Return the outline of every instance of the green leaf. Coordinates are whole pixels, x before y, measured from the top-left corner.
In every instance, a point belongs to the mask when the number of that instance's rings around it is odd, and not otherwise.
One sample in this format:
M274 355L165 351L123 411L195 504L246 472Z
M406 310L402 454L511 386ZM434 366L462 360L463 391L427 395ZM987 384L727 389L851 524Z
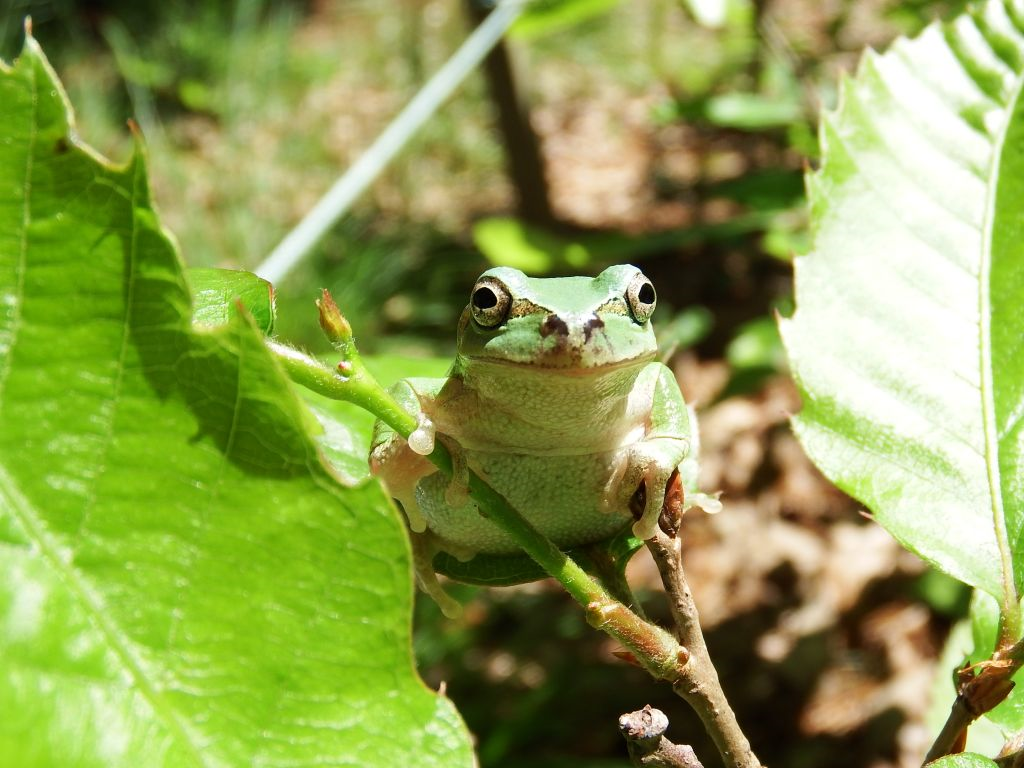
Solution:
M446 553L442 552L435 555L432 562L435 571L462 583L486 586L510 586L540 580L548 576L544 569L528 556L524 554L512 555L496 555L478 554L466 562Z
M741 326L726 347L725 356L731 367L731 373L728 384L718 397L725 398L739 394L756 392L762 388L767 379L778 372L786 369L785 353L782 345L776 320L772 317L761 317L747 322Z
M619 0L537 0L528 5L509 31L509 37L526 40L539 38L549 34L565 30L610 11L618 4Z
M724 180L708 185L706 194L713 197L725 197L758 210L775 212L784 211L804 202L804 188L801 173L787 169L773 168L759 171L752 171L738 177Z
M658 357L662 360L668 360L677 350L690 348L706 338L710 332L713 325L713 314L704 306L692 306L676 314L672 319L665 323L656 325L656 331L659 347Z
M971 597L975 592L963 583L935 569L928 568L912 582L911 592L914 597L928 606L934 613L952 620L959 619L967 614Z
M800 120L803 115L803 108L798 99L767 95L734 92L711 97L705 105L704 116L710 123L722 127L730 127L748 131L757 131L786 126Z
M472 229L474 243L492 265L511 267L534 274L547 274L559 267L569 267L577 270L586 267L591 262L591 255L584 246L543 229L510 217L490 217L477 222Z
M200 326L214 326L226 324L232 318L239 314L239 302L252 317L258 328L265 334L273 333L275 317L275 294L272 284L247 271L209 268L192 268L185 270L193 301L193 321Z
M866 54L855 78L845 82L840 107L822 122L823 165L808 181L815 251L795 260L797 313L781 328L805 405L794 425L808 453L829 478L864 503L901 542L948 573L995 596L1011 612L1024 579L1024 343L1024 218L1024 109L1020 98L1024 60L1024 19L1009 6L995 0L945 26L933 25L914 41L899 40L886 55Z
M468 766L473 763L468 735L449 701L426 689L413 670L410 651L411 589L410 554L397 513L376 482L345 489L322 461L313 436L317 425L265 348L262 335L246 316L211 329L193 329L191 299L177 253L152 209L143 153L115 168L76 140L65 95L36 43L30 37L16 66L0 73L0 459L0 764L28 768L284 765Z
M779 336L778 327L775 321L768 317L761 317L750 321L741 326L726 348L726 359L735 369L757 369L778 370L784 366L784 355Z
M947 639L947 643L937 668L940 678L932 691L934 730L937 734L939 723L943 722L956 697L955 675L950 671L991 659L996 646L1000 617L999 606L991 596L976 589L971 598L968 618L957 623ZM979 751L996 750L1006 741L1007 735L1024 729L1024 688L1019 684L1023 674L1019 671L1013 676L1016 684L1006 699L987 713L969 729L969 747Z
M761 230L771 225L777 211L756 211L713 224L700 224L685 228L632 236L621 232L579 232L571 239L508 217L493 217L482 220L473 226L474 243L490 263L496 266L507 266L540 275L558 271L578 271L593 270L599 265L640 261L643 257L672 248L704 243L726 242L738 239L753 231Z
M993 760L977 754L969 753L963 753L955 755L949 755L928 763L926 768L998 768L998 766Z

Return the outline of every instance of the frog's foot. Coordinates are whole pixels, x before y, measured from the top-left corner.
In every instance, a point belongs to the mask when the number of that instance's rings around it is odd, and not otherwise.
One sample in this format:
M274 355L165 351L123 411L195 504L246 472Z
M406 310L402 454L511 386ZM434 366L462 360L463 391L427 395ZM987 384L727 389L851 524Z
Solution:
M620 510L625 506L630 507L637 488L636 482L630 490L627 474L631 467L630 457L631 451L627 450L624 456L615 462L611 475L606 483L600 504L601 511L608 515Z
M677 469L670 475L665 489L663 503L657 521L657 527L671 538L675 539L681 526L684 509L684 490L680 478L680 473ZM641 483L630 501L630 510L636 520L641 520L646 508L647 488L646 483Z
M660 517L666 504L666 498L673 475L677 477L677 468L685 457L689 444L685 438L655 438L631 446L626 468L622 475L620 488L629 493L630 501L639 500L642 492L642 510L633 526L633 534L642 540L651 539L657 531ZM681 500L670 499L673 503L681 505Z
M400 504L412 531L423 532L428 525L416 501L415 490L421 479L435 473L437 469L422 456L412 451L406 441L396 435L392 438L374 447L370 456L370 469L372 474L380 478L385 484L392 497Z
M454 619L462 615L462 605L447 593L441 585L435 572L432 563L434 556L439 551L438 542L432 533L422 534L412 534L411 539L413 554L414 566L417 582L422 590L433 599L447 618Z
M642 483L645 490L643 510L639 519L633 523L633 532L636 537L642 540L651 539L656 533L670 480L676 467L668 468L652 462L642 476Z

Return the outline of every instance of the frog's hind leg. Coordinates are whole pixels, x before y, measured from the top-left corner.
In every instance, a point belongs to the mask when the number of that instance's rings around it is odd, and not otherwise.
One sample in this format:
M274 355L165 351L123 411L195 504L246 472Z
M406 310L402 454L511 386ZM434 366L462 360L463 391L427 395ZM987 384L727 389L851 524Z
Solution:
M422 590L435 601L445 616L451 619L458 618L462 613L462 605L447 593L441 585L433 568L433 558L440 550L437 539L430 531L423 533L410 533L412 547L414 568L417 582Z
M452 460L452 473L445 489L444 497L446 504L452 508L457 509L465 506L469 500L469 477L470 469L466 453L454 440L444 439L443 441L448 450Z

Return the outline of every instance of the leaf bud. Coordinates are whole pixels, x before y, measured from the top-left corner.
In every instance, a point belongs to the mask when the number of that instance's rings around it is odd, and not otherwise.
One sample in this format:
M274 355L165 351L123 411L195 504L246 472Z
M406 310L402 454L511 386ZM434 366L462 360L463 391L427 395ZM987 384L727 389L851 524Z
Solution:
M321 298L316 301L319 312L319 323L329 341L336 346L343 346L352 343L352 328L341 312L327 289L323 289Z

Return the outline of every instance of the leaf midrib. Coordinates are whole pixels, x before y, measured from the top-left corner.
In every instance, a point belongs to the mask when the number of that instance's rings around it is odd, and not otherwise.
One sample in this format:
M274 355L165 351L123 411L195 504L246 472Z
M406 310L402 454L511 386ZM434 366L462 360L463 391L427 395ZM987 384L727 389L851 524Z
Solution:
M1002 495L1002 484L999 463L999 440L995 414L994 389L994 372L992 364L991 335L991 294L990 289L992 258L993 230L996 213L998 186L1003 148L1015 108L1024 87L1024 75L1018 74L1012 93L1006 104L1007 114L996 139L989 171L978 280L980 393L982 402L982 422L985 445L985 460L992 516L1000 559L1003 588L1001 611L1003 621L1016 616L1019 600L1016 594L1012 552L1009 541ZM1003 627L1016 634L1019 627Z

